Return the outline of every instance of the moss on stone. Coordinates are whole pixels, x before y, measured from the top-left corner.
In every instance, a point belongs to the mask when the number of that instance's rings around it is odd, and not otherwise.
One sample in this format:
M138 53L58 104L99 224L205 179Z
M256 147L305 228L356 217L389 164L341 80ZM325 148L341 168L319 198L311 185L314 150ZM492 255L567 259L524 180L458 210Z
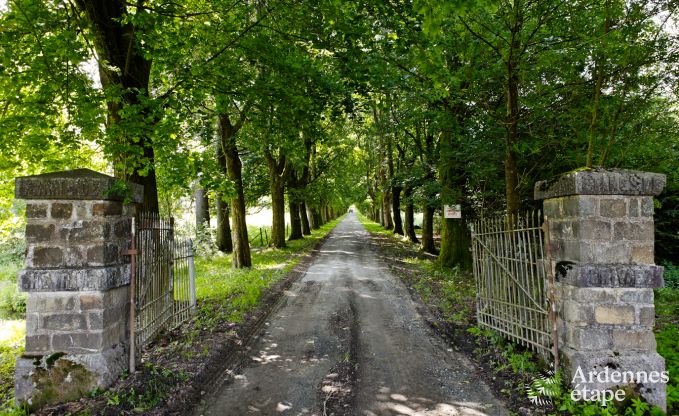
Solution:
M46 405L65 402L79 399L96 386L96 376L82 365L65 358L63 353L56 353L49 356L45 356L41 363L31 375L31 379L36 388L30 402L30 408L36 409Z

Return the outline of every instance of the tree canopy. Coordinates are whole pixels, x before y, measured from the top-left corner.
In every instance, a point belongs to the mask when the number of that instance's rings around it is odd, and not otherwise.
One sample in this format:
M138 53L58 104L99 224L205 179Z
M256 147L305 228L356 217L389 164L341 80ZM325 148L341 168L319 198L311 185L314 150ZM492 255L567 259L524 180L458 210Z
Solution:
M420 0L360 1L322 0L190 0L182 2L105 0L9 0L0 13L0 215L5 223L16 214L11 205L14 176L87 166L145 185L144 209L173 215L198 188L217 218L217 248L234 252L234 267L249 266L246 208L269 203L273 211L272 244L286 246L284 211L290 212L291 239L300 238L353 204L387 228L417 242L447 265L468 264L467 220L502 212L516 213L536 206L531 194L535 181L577 168L610 167L655 171L668 174L668 187L658 200L658 256L668 259L679 246L679 134L676 102L679 47L676 26L676 1L575 0L451 1ZM442 205L461 204L463 220L442 219ZM422 231L416 230L415 213L422 213Z

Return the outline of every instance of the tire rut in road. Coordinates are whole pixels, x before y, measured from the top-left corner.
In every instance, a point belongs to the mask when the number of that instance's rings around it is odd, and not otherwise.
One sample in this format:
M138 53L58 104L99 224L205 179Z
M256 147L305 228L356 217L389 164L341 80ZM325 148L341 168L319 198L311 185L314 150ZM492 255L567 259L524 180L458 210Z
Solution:
M344 307L331 316L329 323L330 327L340 340L345 350L337 362L319 384L317 395L319 407L318 411L321 416L342 416L355 414L354 405L357 375L357 364L356 359L358 352L358 338L359 326L356 308L354 303L353 294L349 294L348 307Z

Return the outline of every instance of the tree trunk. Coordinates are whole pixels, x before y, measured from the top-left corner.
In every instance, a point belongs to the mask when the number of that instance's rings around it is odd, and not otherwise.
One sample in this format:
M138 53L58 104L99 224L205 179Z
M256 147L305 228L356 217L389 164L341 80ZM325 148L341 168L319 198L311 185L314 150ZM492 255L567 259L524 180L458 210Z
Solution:
M415 243L419 243L415 232L414 221L414 205L412 201L410 201L406 204L405 215L405 234L411 242Z
M441 186L441 199L443 204L463 204L462 179L464 175L462 168L455 163L454 152L454 139L457 133L456 129L443 132L440 140L439 179ZM458 265L464 268L471 267L471 258L469 252L469 238L465 223L463 219L442 218L441 243L438 261L445 267L452 267ZM460 117L461 111L453 109L452 118L456 119Z
M437 254L433 237L433 222L435 210L436 209L425 203L423 211L423 219L422 236L421 249L426 252L433 254Z
M302 227L302 233L305 235L311 235L311 227L310 220L308 214L308 210L305 202L303 201L299 203L299 214L301 219Z
M217 249L225 253L229 253L233 251L232 231L229 216L229 204L223 200L223 195L217 192L215 196L216 200L217 218L216 241Z
M394 186L396 187L392 187L392 196L393 218L394 225L393 229L395 234L404 235L403 227L402 223L401 214L401 200L400 200L402 188Z
M209 229L210 219L208 195L204 188L201 187L200 184L196 183L194 194L195 204L195 221L197 237L202 237L203 232L205 229Z
M242 176L242 166L236 141L236 134L242 125L244 118L243 116L235 126L231 124L228 115L221 114L219 118L220 126L221 150L224 155L227 173L229 178L235 186L236 194L230 200L232 227L231 231L233 247L232 266L235 268L242 268L251 267L252 263L246 221L246 214L244 190Z
M319 208L314 205L308 208L310 210L309 217L311 221L311 225L312 229L319 229L323 224L322 225L322 220Z
M384 216L383 225L386 230L393 230L393 224L391 212L391 196L388 190L386 190L383 197L383 207L382 211Z
M447 267L459 266L464 269L470 269L472 264L471 254L469 250L470 244L470 236L465 219L442 219L441 242L441 247L439 257L439 262L443 265Z
M227 253L231 253L233 249L232 231L229 217L230 211L229 206L229 202L225 201L224 196L221 192L216 192L217 223L216 238L216 247L222 252ZM229 133L220 131L220 137L219 142L216 147L216 156L218 165L223 173L228 176L226 160L224 153L224 145L223 141L225 140L224 134Z
M282 248L286 247L285 203L285 188L287 172L287 161L283 152L280 148L277 159L267 150L264 152L269 170L271 199L272 217L271 244L277 248Z
M302 224L300 216L300 203L296 202L294 198L289 195L289 203L290 225L291 232L288 241L303 239Z
M286 229L285 220L285 209L284 184L281 178L276 175L271 175L270 187L272 202L272 211L273 217L272 221L271 242L274 247L278 248L282 248L286 247L285 238Z
M147 59L141 50L136 31L140 29L129 23L124 23L127 15L127 2L122 0L76 0L76 6L84 12L93 35L93 43L100 62L99 69L101 82L104 89L113 92L122 91L120 98L116 97L107 103L108 114L107 129L113 131L111 127L126 123L121 114L125 108L132 109L132 118L147 119L152 126L158 122L150 115L149 107L144 103L148 93L151 66L151 61ZM123 162L127 159L132 159L126 165L135 167L132 171L116 172L117 175L144 186L142 210L153 212L159 211L154 151L149 133L153 128L144 127L133 137L117 137L120 141L134 150L116 155L116 162ZM136 13L146 13L142 9ZM127 131L124 127L117 131Z

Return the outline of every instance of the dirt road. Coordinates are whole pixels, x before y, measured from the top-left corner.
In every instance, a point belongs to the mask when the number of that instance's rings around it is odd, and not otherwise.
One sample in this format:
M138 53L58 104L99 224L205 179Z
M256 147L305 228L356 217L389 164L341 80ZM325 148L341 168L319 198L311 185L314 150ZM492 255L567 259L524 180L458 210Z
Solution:
M320 249L320 253L304 276L291 287L269 318L261 335L252 343L246 365L235 374L225 375L227 381L205 396L204 404L193 413L197 415L358 415L362 416L389 415L508 415L507 411L474 372L474 366L464 357L448 349L444 342L432 332L418 313L406 287L376 256L376 248L354 214L349 214L336 228Z

